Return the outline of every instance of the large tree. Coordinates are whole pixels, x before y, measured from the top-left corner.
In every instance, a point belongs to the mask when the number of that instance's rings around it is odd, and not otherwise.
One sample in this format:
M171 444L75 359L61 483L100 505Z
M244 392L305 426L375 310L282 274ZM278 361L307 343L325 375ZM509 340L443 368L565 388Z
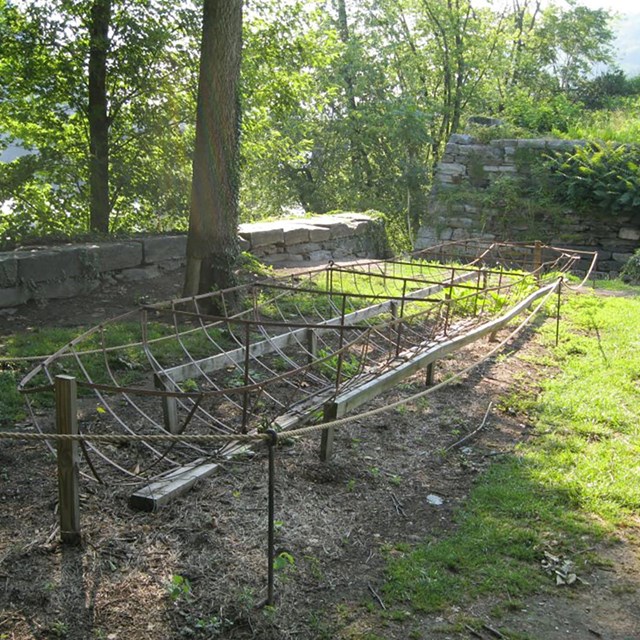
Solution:
M111 24L112 11L111 0L94 0L90 8L89 31L88 92L88 114L90 149L89 170L90 192L90 229L108 234L110 209L109 199L109 126L107 80L107 63L109 51L109 32Z
M237 235L239 178L239 141L240 123L239 84L242 44L242 0L204 0L203 23L197 105L196 132L187 251L187 265L184 289L185 295L193 295L227 287L234 283L234 268L238 253Z
M186 221L197 73L197 60L191 60L200 35L199 10L191 0L183 0L178 4L165 0L0 0L0 135L7 143L18 142L29 154L0 167L0 201L11 200L13 214L0 220L0 231L4 240L8 224L20 233L45 234L59 232L153 228L159 230Z

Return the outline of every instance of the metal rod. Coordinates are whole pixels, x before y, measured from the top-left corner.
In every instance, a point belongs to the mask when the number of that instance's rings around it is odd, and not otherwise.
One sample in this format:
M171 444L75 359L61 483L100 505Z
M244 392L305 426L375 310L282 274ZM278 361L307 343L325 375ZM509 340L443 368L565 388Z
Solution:
M446 337L448 331L451 312L452 296L452 287L449 287L445 293L445 300L444 302L446 306L445 319L444 324L444 328L443 332Z
M270 437L268 444L268 450L269 454L268 459L268 548L267 552L268 568L268 579L267 600L266 604L269 606L274 606L274 570L275 554L274 550L275 540L275 451L278 439L278 435L275 430L270 429L266 432Z
M478 305L478 300L480 288L481 273L479 269L477 273L476 288L476 294L474 297L474 306L473 315L475 316L477 315Z
M244 384L245 390L243 394L242 409L242 433L247 433L248 409L248 404L249 394L247 388L250 382L249 372L250 362L250 324L245 324L245 329L244 378Z
M398 357L400 350L402 333L403 323L402 321L404 312L405 300L407 285L407 280L404 278L402 292L402 297L397 327L396 348L396 357Z
M556 333L555 342L556 348L559 344L560 319L561 300L562 284L562 278L560 278L558 284L557 306L556 315Z
M344 320L346 309L346 294L342 292L341 318L341 322L339 334L339 338L338 357L336 375L336 390L338 390L341 382L342 367L344 354L343 355L344 332Z

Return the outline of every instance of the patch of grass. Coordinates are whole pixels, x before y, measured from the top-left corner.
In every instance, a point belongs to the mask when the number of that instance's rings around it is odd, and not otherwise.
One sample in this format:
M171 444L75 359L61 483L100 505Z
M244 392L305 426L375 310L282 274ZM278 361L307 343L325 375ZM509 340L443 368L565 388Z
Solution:
M463 509L457 515L455 533L439 542L421 544L407 552L389 558L385 598L390 604L403 602L420 611L433 611L486 594L502 594L515 599L541 588L549 580L540 568L540 557L547 546L570 557L610 534L640 511L640 355L637 322L640 312L639 298L600 298L583 295L571 297L564 307L559 346L555 347L555 323L551 320L540 328L540 339L551 352L558 374L543 381L541 394L534 404L524 391L518 404L536 410L538 437L520 446L516 453L493 465L470 495Z
M23 399L17 390L17 380L14 371L2 371L0 374L0 427L7 426L16 421L23 419L25 415L25 408Z
M640 286L626 283L617 278L614 279L598 279L594 281L594 290L616 291L632 293L636 295L640 295Z

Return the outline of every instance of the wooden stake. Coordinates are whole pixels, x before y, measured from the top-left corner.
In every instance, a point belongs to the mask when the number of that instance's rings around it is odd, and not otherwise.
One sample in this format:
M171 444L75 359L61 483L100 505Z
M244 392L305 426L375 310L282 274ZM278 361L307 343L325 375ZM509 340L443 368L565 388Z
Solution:
M57 440L57 455L60 523L61 539L63 543L78 545L81 541L79 514L79 465L78 444L76 440L61 440ZM55 377L56 426L58 434L78 435L77 412L77 384L74 376L60 375Z
M426 386L430 386L433 384L434 380L434 368L435 362L431 362L427 364L426 371L426 377L425 382Z
M320 458L322 462L328 462L333 454L335 427L330 427L321 431L321 439ZM323 412L323 422L329 422L335 420L344 416L344 408L341 403L331 402L325 404Z
M161 400L163 415L163 419L165 428L169 433L174 434L179 433L177 397L163 396ZM170 390L164 379L157 374L154 374L154 385L156 389L163 391L168 391Z
M312 364L317 357L318 345L318 339L317 334L313 328L307 328L306 331L306 345L308 353L308 364Z

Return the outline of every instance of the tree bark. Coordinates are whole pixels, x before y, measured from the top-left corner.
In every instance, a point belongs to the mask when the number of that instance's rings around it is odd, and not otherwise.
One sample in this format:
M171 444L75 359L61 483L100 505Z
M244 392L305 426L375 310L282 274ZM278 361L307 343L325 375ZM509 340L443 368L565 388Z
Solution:
M361 141L362 132L358 120L355 84L351 54L347 53L348 57L342 69L342 74L346 90L348 119L350 124L348 133L350 145L352 166L355 181L358 186L363 184L368 188L373 186L372 170L365 150ZM351 44L351 39L345 0L338 0L338 22L340 38L344 45L349 48Z
M89 28L90 42L88 77L88 88L89 92L88 111L90 146L89 175L90 193L90 230L107 233L109 229L110 202L109 195L109 125L106 81L107 75L107 59L109 48L109 30L112 12L111 0L94 0L91 7Z
M237 231L238 217L240 109L238 96L242 41L242 0L204 0L203 24L197 106L195 151L193 163L189 231L187 246L187 266L184 289L185 295L194 295L234 285L234 268L238 254Z

